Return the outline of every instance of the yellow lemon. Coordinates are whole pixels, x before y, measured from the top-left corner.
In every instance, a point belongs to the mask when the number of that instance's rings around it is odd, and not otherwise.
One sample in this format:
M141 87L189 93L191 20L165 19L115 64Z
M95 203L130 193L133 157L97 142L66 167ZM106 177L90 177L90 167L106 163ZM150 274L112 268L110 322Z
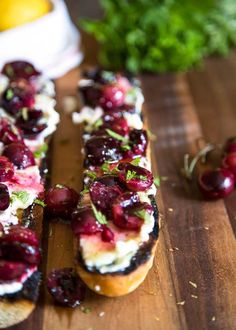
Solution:
M52 6L49 0L0 0L0 31L2 31L13 28L20 25L33 21L49 12L51 10Z

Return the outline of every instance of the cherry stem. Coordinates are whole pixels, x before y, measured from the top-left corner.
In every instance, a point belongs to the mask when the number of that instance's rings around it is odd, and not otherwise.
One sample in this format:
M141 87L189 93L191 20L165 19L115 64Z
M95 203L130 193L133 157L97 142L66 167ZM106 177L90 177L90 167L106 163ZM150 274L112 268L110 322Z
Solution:
M202 162L206 162L206 157L208 153L216 148L216 146L212 144L207 144L205 147L200 150L194 158L193 158L190 163L190 156L189 154L185 154L184 157L184 168L182 169L182 173L184 177L190 180L192 179L193 172L196 165L200 158L201 159L202 157Z

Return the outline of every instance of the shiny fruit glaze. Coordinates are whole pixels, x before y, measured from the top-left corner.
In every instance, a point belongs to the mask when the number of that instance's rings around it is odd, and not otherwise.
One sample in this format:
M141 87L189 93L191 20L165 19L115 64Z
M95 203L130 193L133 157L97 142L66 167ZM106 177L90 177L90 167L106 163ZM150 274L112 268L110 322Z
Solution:
M139 191L144 191L151 187L153 183L153 176L151 172L146 169L142 167L133 165L128 163L121 163L118 168L120 169L118 175L121 181L125 183L126 186L129 190L138 192Z
M78 236L82 234L88 235L92 235L98 232L102 232L102 227L97 221L94 215L92 208L88 207L81 207L73 212L72 214L72 218L71 225L74 235Z
M8 120L4 118L0 119L0 141L5 145L15 142L23 142L22 131L21 133L20 129L13 124Z
M37 247L39 246L39 242L35 232L27 228L22 227L22 226L17 225L15 226L11 226L8 231L8 233L3 235L0 239L0 242L3 243L12 243L16 242L21 243L25 243L31 246Z
M112 110L115 108L122 106L124 103L125 97L124 93L122 89L115 85L105 85L102 90L102 95L100 99L99 103L104 110Z
M20 262L8 261L4 260L0 260L0 283L1 285L1 281L11 281L15 279L20 277L23 273L24 274L27 269L27 267L24 263Z
M233 153L229 153L226 155L224 157L222 161L222 166L227 169L231 172L233 173L235 180L236 183L236 152Z
M14 174L14 169L13 164L9 161L7 157L1 156L0 157L0 182L3 182L11 180Z
M19 169L24 169L30 166L31 166L35 165L35 161L33 153L31 152L29 148L22 143L13 143L11 144L6 146L3 151L3 156L5 156Z

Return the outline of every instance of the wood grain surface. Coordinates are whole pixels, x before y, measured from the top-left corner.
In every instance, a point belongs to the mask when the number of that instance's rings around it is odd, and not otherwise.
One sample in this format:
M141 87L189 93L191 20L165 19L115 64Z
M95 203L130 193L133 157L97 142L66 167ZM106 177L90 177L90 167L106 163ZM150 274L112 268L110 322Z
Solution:
M236 329L236 246L235 242L236 218L236 191L228 199L211 202L207 202L202 199L194 183L187 183L180 174L184 153L194 154L197 150L196 139L202 136L207 140L222 143L228 137L236 134L236 53L232 53L228 59L208 59L203 68L183 75L142 75L141 80L146 101L145 105L150 129L158 138L152 142L153 171L163 177L157 199L160 211L162 227L154 265L144 283L134 292L125 297L115 298L105 298L89 292L83 306L90 308L90 313L85 313L79 308L74 310L54 306L43 285L39 306L29 319L17 326L10 328L16 330L60 330L121 330L151 330L155 329L168 330L197 330L208 329L231 330ZM56 81L58 104L57 108L61 115L61 122L57 131L54 135L50 151L51 165L51 183L66 183L79 190L81 186L82 155L81 127L72 125L70 115L66 113L64 104L65 96L75 95L79 71L76 69ZM45 218L44 275L53 268L73 266L72 241L72 234L69 226L61 223L53 223ZM96 53L92 39L85 38L87 65L96 63Z

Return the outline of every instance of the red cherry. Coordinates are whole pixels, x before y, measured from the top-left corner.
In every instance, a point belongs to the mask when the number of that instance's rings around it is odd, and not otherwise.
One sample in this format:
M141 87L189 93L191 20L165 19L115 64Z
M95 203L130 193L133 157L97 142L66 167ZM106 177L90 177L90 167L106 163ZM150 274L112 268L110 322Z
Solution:
M232 172L234 176L235 180L236 183L236 152L233 153L230 153L225 156L222 161L222 166Z
M235 153L236 151L236 136L229 138L227 141L224 149L226 153Z
M7 234L5 234L0 238L0 242L3 243L11 243L16 242L21 243L25 243L31 246L38 247L39 245L39 241L34 231L31 230L27 228L25 228L21 226L16 225L11 227L10 228Z
M66 219L70 219L72 211L77 205L79 198L79 196L77 192L73 189L63 185L55 185L55 186L49 189L47 193L45 198L46 208L47 212L52 216L56 217L60 217Z
M74 270L71 268L62 268L64 269L54 270L48 275L47 282L47 287L49 292L55 300L58 303L65 306L74 307L78 306L84 299L86 290L85 286Z
M115 236L113 232L110 228L105 225L103 225L102 233L101 234L102 240L106 242L113 243L114 241Z
M140 202L139 197L136 193L124 193L124 194L117 198L113 204L112 207L113 217L113 221L116 226L127 230L133 230L138 231L141 227L144 222L144 218L139 215L142 210L146 211L147 209L148 213L151 207L149 204Z
M38 247L32 246L28 244L16 242L1 242L0 247L0 254L3 259L12 261L16 261L25 262L31 264L37 265L39 264L41 259L41 255L39 250Z
M125 98L125 96L123 90L117 86L113 85L105 85L102 90L102 95L100 99L100 105L106 110L112 110L123 105Z
M129 138L132 144L132 150L135 155L145 155L147 147L148 141L147 131L143 130L134 129L130 131Z
M0 260L0 281L10 281L20 277L22 274L26 272L27 268L27 267L24 263L18 262L8 261L4 260Z
M37 71L31 63L24 61L12 61L14 62L9 62L5 64L2 70L2 72L3 74L8 76L9 79L21 78L28 79L38 76L40 73L41 72Z
M8 188L5 184L0 183L0 211L4 211L5 210L9 207L10 203L10 197L9 193Z
M121 181L125 183L128 189L134 191L144 191L151 187L153 183L153 177L151 172L144 168L139 166L135 166L131 164L127 163L121 163L119 166L120 171L118 175Z
M11 180L14 174L14 168L12 163L10 162L9 162L8 158L4 157L5 156L0 156L0 182L3 182Z
M17 127L8 120L4 118L3 118L1 119L0 120L0 141L5 145L15 142L23 142L22 133L18 127Z
M234 175L227 169L221 168L217 168L219 169L207 170L201 173L200 174L198 178L198 186L204 197L211 199L223 198L227 196L233 191L235 182L234 177Z
M89 207L83 207L76 210L72 213L72 220L71 224L73 233L77 236L82 235L80 234L90 235L94 234L98 232L102 231L102 227L97 221L94 215L93 210Z
M35 161L33 153L32 153L28 147L21 143L13 143L6 146L3 151L3 156L6 156L18 169L22 169L35 165Z

